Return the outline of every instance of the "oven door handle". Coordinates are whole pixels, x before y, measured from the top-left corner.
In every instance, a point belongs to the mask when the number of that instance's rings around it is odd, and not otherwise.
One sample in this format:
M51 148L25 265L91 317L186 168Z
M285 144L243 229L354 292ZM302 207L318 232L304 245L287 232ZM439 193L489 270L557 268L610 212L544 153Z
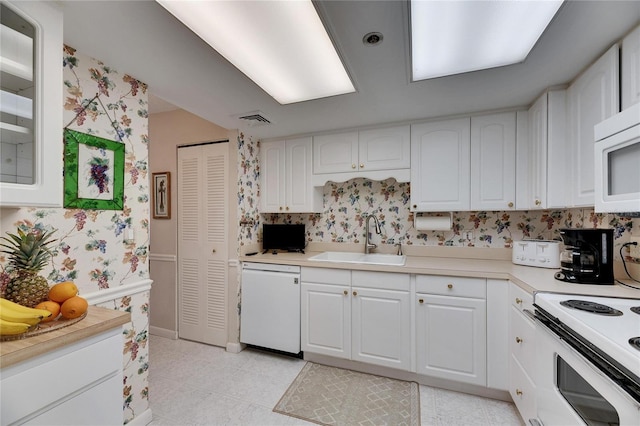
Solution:
M535 322L536 318L535 319L535 315L531 310L525 309L524 308L522 312L531 320ZM540 426L542 426L541 424Z

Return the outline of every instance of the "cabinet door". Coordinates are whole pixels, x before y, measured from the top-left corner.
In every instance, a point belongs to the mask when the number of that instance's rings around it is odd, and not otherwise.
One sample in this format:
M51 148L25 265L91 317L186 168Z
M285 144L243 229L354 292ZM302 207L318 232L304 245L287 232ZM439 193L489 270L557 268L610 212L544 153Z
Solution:
M417 372L421 374L478 385L486 386L486 309L485 300L457 297L442 296L427 294L416 294L416 304L417 336L416 346L417 354Z
M358 166L358 132L350 132L348 133L314 136L313 139L313 174L320 174L346 172L352 172L357 170Z
M401 126L363 131L359 131L359 161L358 168L364 170L408 169L410 166L410 128L407 124L406 126Z
M547 166L547 92L535 101L528 111L529 133L528 141L529 145L528 150L529 154L528 171L528 187L529 199L525 201L527 205L517 205L521 209L535 209L546 208Z
M401 291L353 287L352 292L352 359L358 361L406 370L410 370L411 366L411 319L410 296L408 291Z
M626 109L631 106L640 102L640 25L624 38L622 42L621 49L622 53L621 58L621 82L622 110Z
M569 120L569 142L572 161L571 176L571 190L572 206L593 206L595 181L594 174L594 126L619 111L619 47L617 43L572 83L567 92Z
M25 1L8 2L2 1L2 8L6 7L21 17L23 22L16 24L21 27L31 27L37 40L1 25L0 69L2 76L0 83L3 93L0 109L0 127L2 131L0 146L3 162L0 171L0 207L62 207L63 195L63 140L62 136L63 114L63 69L62 65L63 27L63 14L61 8L53 2L37 1ZM13 111L4 94L13 98L21 107ZM7 13L2 15L9 20L11 15Z
M286 183L285 188L285 211L290 212L306 212L321 211L322 207L322 188L314 188L312 182L312 139L309 137L286 141L285 176ZM268 187L262 191L269 191Z
M471 118L471 210L508 210L515 208L515 197L516 171L515 167L516 155L516 115L514 111L509 113L493 114Z
M282 212L284 210L286 187L286 174L285 163L286 159L285 150L285 140L262 143L260 154L261 162L261 212L266 213Z
M303 282L301 286L301 341L302 351L333 356L333 357L351 359L351 307L349 291L349 286L309 283Z
M413 211L464 211L470 209L470 118L449 120L411 125L411 207Z

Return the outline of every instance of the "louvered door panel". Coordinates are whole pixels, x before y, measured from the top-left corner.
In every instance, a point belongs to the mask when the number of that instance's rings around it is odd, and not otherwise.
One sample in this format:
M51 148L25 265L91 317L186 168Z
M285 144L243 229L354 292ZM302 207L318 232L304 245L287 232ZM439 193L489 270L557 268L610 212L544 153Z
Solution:
M227 272L228 186L227 143L214 144L183 148L178 150L178 199L179 307L179 337L226 347L227 339Z

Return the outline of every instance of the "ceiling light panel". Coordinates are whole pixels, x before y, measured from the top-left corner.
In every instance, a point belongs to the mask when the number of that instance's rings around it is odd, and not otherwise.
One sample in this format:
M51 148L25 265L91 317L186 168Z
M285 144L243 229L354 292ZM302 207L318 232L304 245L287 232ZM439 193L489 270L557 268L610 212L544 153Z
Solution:
M412 68L414 81L508 65L523 62L562 4L562 0L505 0L447 1L411 0Z
M165 8L281 104L287 104L354 92L356 91L311 1L178 1L156 0Z

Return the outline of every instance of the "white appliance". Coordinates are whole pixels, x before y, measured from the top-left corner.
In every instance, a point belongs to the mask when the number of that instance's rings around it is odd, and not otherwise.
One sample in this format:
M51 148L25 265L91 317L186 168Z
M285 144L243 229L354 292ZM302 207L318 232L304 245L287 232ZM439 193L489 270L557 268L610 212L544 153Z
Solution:
M543 425L602 425L607 424L640 425L640 299L630 299L562 294L541 292L534 295L535 317L537 321L536 334L536 377L537 421Z
M523 240L514 242L512 250L512 262L515 264L556 269L560 269L560 241L544 240Z
M595 137L595 212L640 212L640 148L640 104L636 104L598 124L594 127Z
M245 262L242 267L241 298L241 317L240 340L243 343L294 354L299 354L301 350L300 325L300 267L291 265L278 265L274 264Z

